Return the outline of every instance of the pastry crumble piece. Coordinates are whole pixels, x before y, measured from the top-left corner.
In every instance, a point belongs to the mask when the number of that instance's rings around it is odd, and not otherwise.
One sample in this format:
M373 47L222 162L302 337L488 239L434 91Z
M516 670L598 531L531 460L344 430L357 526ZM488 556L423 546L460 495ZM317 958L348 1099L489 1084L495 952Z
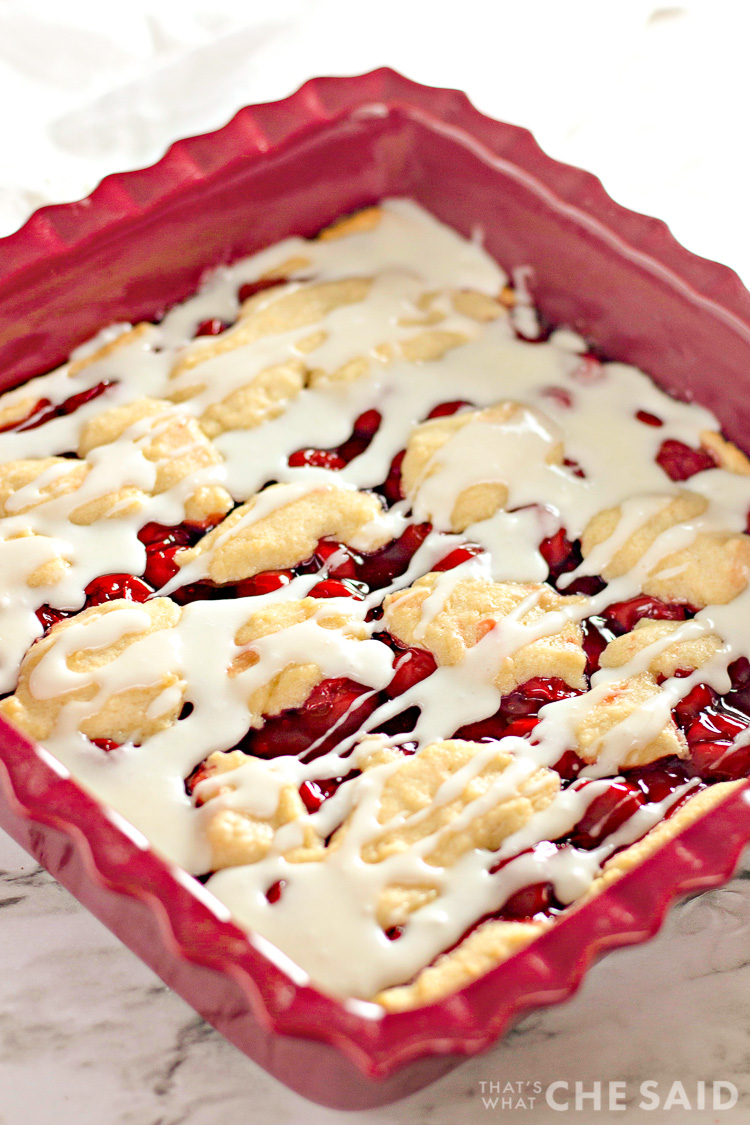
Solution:
M466 579L450 585L435 614L425 614L425 605L431 597L440 597L440 575L432 573L418 579L411 587L386 596L383 622L387 629L403 644L425 648L433 654L439 666L458 665L471 649L497 631L499 644L497 656L492 645L488 650L488 659L493 666L493 682L502 695L507 695L522 684L538 676L556 677L573 687L584 689L586 656L582 646L582 631L576 623L566 618L564 610L581 603L579 598L561 596L548 585L528 583L495 583L480 579ZM504 623L513 614L513 639L508 642L510 652L506 655L502 639Z
M181 614L180 608L167 598L157 598L137 606L127 600L115 600L89 609L54 626L45 637L32 646L21 665L18 685L14 694L0 702L2 714L32 738L43 740L66 729L78 729L91 740L106 739L119 743L141 742L173 724L182 709L185 687L171 642Z
M240 581L265 571L292 567L312 556L319 541L329 538L354 547L379 548L389 537L387 531L378 525L383 508L375 495L335 486L313 486L299 496L295 486L273 485L247 503L236 508L220 525L210 532L194 547L179 553L175 561L182 568L197 559L204 563L208 579L219 584Z

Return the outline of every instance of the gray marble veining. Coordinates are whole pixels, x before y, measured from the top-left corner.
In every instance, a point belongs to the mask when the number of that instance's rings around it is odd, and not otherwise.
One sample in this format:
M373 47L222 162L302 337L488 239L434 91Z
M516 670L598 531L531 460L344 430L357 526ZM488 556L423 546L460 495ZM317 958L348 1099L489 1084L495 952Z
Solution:
M13 843L3 836L0 842L0 1014L0 1125L279 1125L440 1125L548 1125L557 1118L587 1125L603 1120L635 1125L658 1119L682 1125L740 1125L750 1118L750 871L745 868L728 886L687 901L672 912L661 934L649 944L617 952L595 967L572 1002L532 1014L495 1049L462 1065L440 1082L396 1105L348 1115L311 1105L278 1084L210 1028ZM629 1106L621 1112L590 1109L555 1112L534 1089L579 1080L588 1091L600 1080L605 1103L609 1080L625 1081ZM648 1113L638 1107L640 1082L654 1080L662 1102L675 1080L682 1082L694 1108ZM737 1106L721 1112L696 1110L696 1081L731 1081L738 1090ZM513 1110L483 1103L493 1082L515 1086Z

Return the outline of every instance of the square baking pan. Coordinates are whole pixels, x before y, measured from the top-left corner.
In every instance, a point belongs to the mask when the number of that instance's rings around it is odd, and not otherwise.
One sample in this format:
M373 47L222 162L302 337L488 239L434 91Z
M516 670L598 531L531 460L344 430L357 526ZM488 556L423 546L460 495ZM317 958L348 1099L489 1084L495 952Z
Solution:
M314 79L285 101L247 108L216 133L179 142L152 168L109 177L84 201L43 208L17 233L0 241L0 391L62 363L72 349L111 323L153 319L194 291L207 271L292 235L310 236L340 216L389 196L409 196L465 236L479 236L506 271L525 266L534 302L548 322L574 328L606 356L638 365L678 398L693 398L715 412L728 436L741 444L750 427L750 297L731 270L692 255L676 243L662 222L626 211L610 200L595 177L547 158L527 131L483 117L456 91L423 87L385 68L360 77ZM750 832L747 786L739 788L599 896L570 912L531 945L461 991L425 1008L389 1015L372 1004L332 999L309 986L303 973L267 941L237 929L226 911L198 882L152 852L142 835L79 788L53 757L0 721L0 824L172 987L234 1044L292 1089L324 1105L351 1109L386 1103L426 1085L470 1054L484 1050L528 1010L569 997L593 960L609 949L643 940L655 932L674 898L728 880Z

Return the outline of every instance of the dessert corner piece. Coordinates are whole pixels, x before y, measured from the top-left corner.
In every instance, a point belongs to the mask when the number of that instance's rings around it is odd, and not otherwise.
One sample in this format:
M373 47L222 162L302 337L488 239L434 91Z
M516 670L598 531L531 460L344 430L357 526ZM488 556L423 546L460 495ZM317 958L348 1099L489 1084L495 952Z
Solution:
M0 714L63 761L77 781L132 822L161 854L200 879L242 926L274 943L326 993L372 1000L392 1013L429 1004L479 978L635 866L750 775L750 464L704 408L672 399L641 372L599 358L574 333L545 326L488 255L406 200L391 200L341 220L312 240L293 238L217 272L197 294L155 323L108 328L58 369L0 396Z

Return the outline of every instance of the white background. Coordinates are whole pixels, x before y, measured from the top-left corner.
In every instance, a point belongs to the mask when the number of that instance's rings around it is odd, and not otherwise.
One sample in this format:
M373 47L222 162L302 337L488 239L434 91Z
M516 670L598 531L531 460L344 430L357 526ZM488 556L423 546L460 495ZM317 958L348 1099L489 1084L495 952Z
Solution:
M750 223L748 219L748 57L750 6L739 0L699 0L673 5L644 0L463 0L450 4L417 0L274 0L101 3L0 1L0 234L12 232L39 204L83 197L105 173L151 164L176 137L216 129L244 104L281 98L315 74L355 74L387 63L420 82L464 88L483 112L530 127L549 154L597 172L613 197L626 206L665 218L686 247L734 267L750 284ZM550 1120L684 1123L690 1125L748 1121L750 898L747 878L677 909L657 943L616 955L597 968L574 1003L533 1017L499 1049L462 1067L442 1083L391 1109L348 1117L308 1105L278 1086L200 1022L62 891L7 842L0 847L0 1016L0 1125L331 1125L349 1120L357 1125L478 1125L502 1119L480 1102L481 1081L625 1080L631 1108L621 1113L553 1112L542 1104L501 1116L512 1125L549 1125ZM734 1081L743 1096L736 1110L718 1113L681 1109L651 1114L637 1108L639 1081L659 1080L662 1099L678 1079L694 1101L696 1078Z

